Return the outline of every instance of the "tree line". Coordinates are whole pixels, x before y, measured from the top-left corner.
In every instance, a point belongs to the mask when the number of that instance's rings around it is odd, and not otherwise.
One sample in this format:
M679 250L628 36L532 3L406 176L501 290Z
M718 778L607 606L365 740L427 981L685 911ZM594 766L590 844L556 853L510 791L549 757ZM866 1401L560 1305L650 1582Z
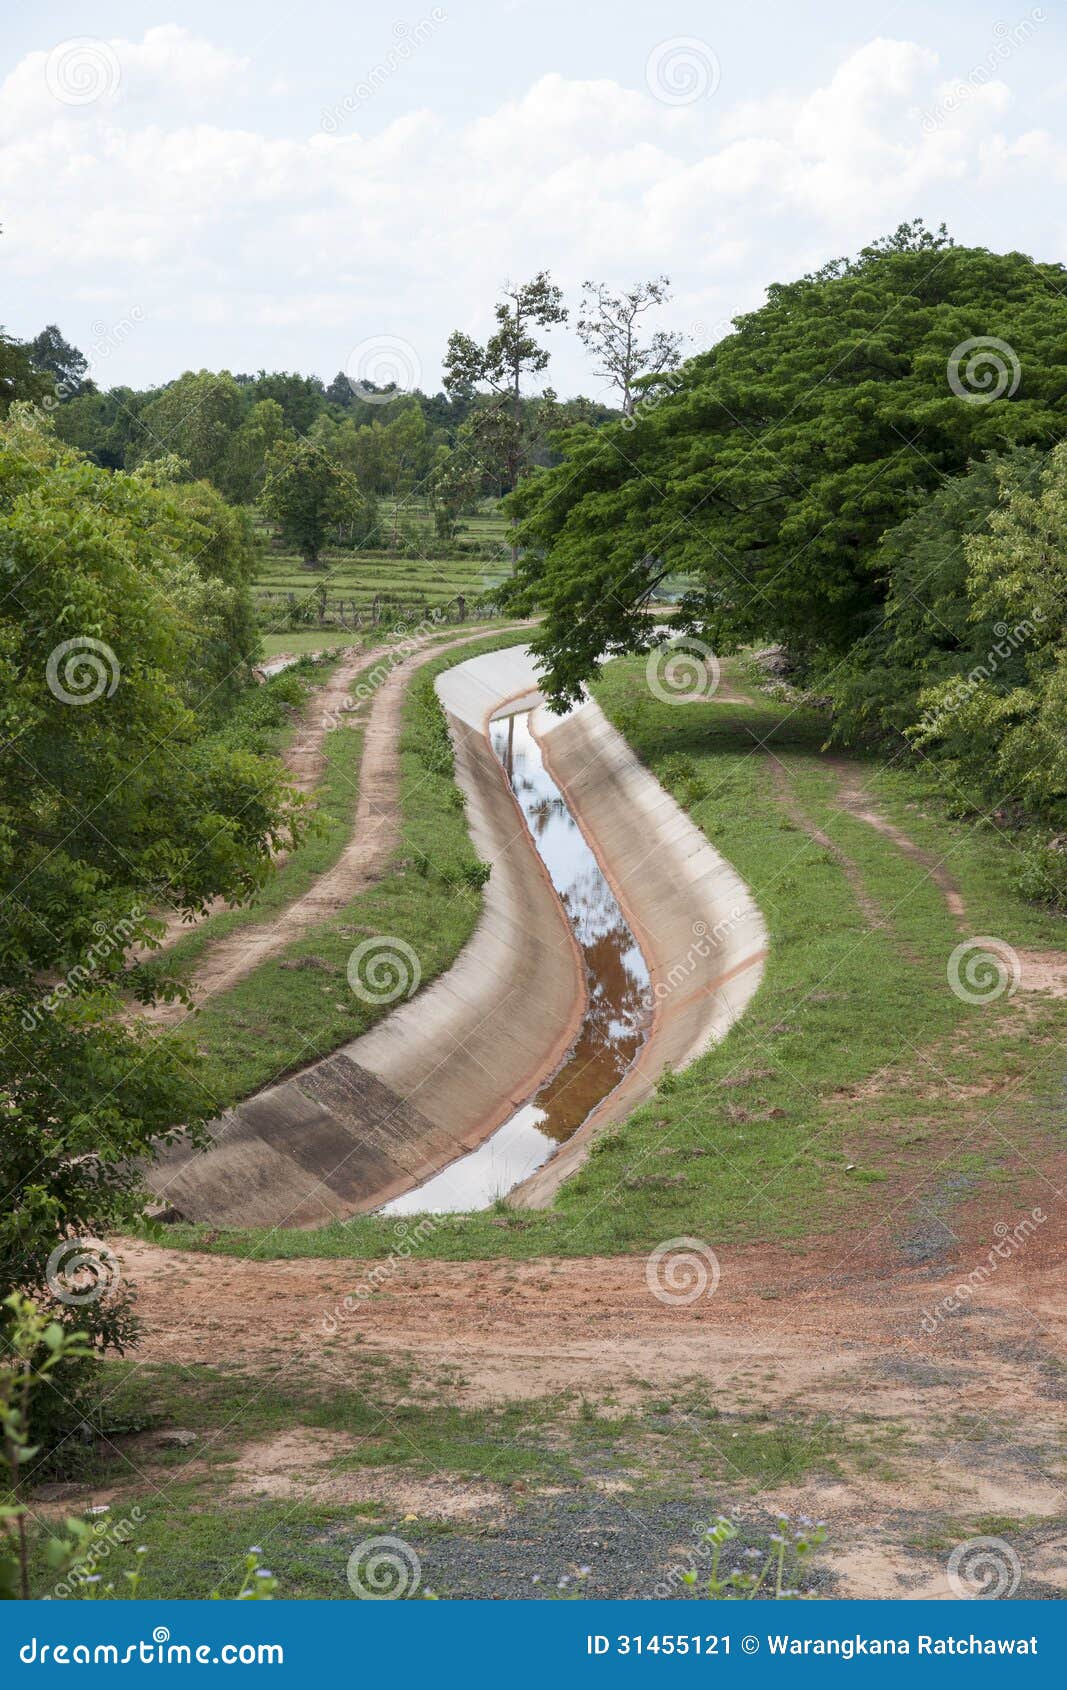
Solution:
M598 428L581 423L554 437L560 462L533 473L505 502L518 524L519 556L510 601L545 616L535 644L546 666L546 687L559 705L576 699L607 653L647 649L650 597L670 574L690 581L675 618L677 629L723 653L768 640L782 644L796 681L831 700L836 740L932 760L957 801L1019 829L1024 884L1043 899L1067 901L1067 639L1067 269L1022 255L961 246L918 221L811 275L769 288L766 305L735 320L733 332L677 369L642 379L631 412Z
M505 494L536 468L555 460L551 440L556 432L583 421L595 427L619 412L630 414L637 380L677 364L682 336L662 329L643 335L641 319L671 298L665 275L617 292L602 283L586 283L576 326L601 378L617 395L617 406L579 397L562 401L550 386L532 393L527 381L546 372L550 355L542 336L571 315L547 271L528 282L505 286L494 311L494 330L483 344L458 330L448 338L441 392L407 394L338 372L331 382L290 372L189 371L159 389L97 388L83 354L52 324L27 344L0 338L0 414L17 397L43 402L53 411L57 435L105 469L135 470L162 456L177 458L188 478L207 480L235 505L260 504L313 569L326 542L398 551L422 544L403 514L415 495L432 513L438 542L455 542L460 520L486 496Z
M136 1220L144 1209L141 1168L159 1142L186 1128L197 1139L215 1110L202 1084L195 1039L151 1030L125 1011L129 999L173 998L181 988L151 956L164 931L159 911L202 912L217 898L246 902L271 874L272 853L304 836L305 806L273 756L250 672L260 642L250 610L249 586L255 559L247 513L232 509L210 482L179 477L176 461L157 460L131 472L105 470L57 438L48 416L22 401L0 425L0 868L0 1183L0 1297L28 1293L68 1331L86 1332L91 1350L126 1346L136 1329L130 1288L115 1284L109 1297L87 1295L83 1272L107 1275L109 1264L97 1241ZM89 1410L80 1392L92 1365L86 1356L51 1404L61 1432Z

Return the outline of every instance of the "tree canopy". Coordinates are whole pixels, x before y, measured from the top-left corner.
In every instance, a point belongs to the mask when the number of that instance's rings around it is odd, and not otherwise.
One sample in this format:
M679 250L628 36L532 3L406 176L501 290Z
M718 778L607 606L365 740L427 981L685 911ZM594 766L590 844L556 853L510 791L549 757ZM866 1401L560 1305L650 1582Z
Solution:
M302 814L276 763L228 743L212 726L211 697L231 680L225 665L247 656L241 610L245 572L241 535L215 490L200 483L172 485L160 465L150 474L107 473L58 442L30 407L16 407L0 434L0 901L0 1178L7 1195L0 1218L0 1291L44 1291L48 1259L70 1233L93 1235L128 1222L137 1213L138 1161L181 1123L193 1129L213 1110L197 1082L195 1051L182 1036L154 1034L120 1015L125 995L171 990L145 970L139 953L159 940L158 909L202 910L216 897L239 902L250 896L270 872L271 851L292 840ZM102 1342L123 1342L131 1330L126 1303L107 1300L72 1312Z
M794 283L773 285L764 307L736 319L735 332L685 365L645 384L631 417L598 429L581 426L555 438L563 462L529 479L511 498L524 548L515 590L517 602L540 606L547 615L537 646L547 665L547 685L557 699L574 699L606 650L639 646L649 635L644 609L652 589L674 571L696 578L682 614L722 647L751 638L787 639L793 647L839 657L881 620L888 585L878 541L923 494L985 452L1053 442L1062 428L1067 390L1067 270L1019 255L958 246L916 224Z
M283 439L275 447L268 461L268 472L262 496L262 509L279 523L282 533L302 553L306 567L317 568L320 554L331 526L352 520L358 514L362 501L355 478L331 458L325 447L305 439L292 442Z

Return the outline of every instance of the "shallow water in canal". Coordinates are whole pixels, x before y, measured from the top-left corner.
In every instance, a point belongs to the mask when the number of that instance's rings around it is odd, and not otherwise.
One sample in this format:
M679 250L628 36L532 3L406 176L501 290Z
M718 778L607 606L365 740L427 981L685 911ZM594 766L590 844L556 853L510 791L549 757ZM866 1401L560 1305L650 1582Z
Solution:
M577 1038L558 1069L527 1102L480 1147L457 1160L421 1186L384 1206L383 1214L466 1211L487 1207L542 1165L616 1086L644 1041L650 1021L649 976L645 960L592 851L547 770L530 728L529 710L496 718L490 725L492 745L503 766L537 850L560 897L582 955L587 978L588 1004Z

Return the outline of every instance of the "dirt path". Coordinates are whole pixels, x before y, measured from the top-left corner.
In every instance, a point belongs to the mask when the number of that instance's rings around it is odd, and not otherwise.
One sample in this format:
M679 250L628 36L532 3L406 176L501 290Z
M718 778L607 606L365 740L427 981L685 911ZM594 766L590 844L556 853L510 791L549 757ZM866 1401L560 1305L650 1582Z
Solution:
M353 680L383 660L384 647L368 652L361 648L348 651L322 686L314 688L306 701L295 735L283 758L292 785L301 793L310 794L317 785L325 769L325 737L345 716L359 707L349 693ZM192 919L179 910L165 916L165 934L160 949L142 954L157 956L208 919L229 907L223 899L215 899L203 913ZM280 852L274 856L275 866L282 866L288 853ZM280 669L266 670L268 679Z
M1047 1417L1036 1378L1027 1377L1011 1338L1061 1348L1067 1336L1067 1310L1056 1289L1064 1255L1061 1229L1049 1221L968 1300L966 1317L942 1321L935 1342L921 1322L990 1249L994 1225L978 1208L955 1225L950 1262L910 1266L902 1261L886 1225L858 1233L850 1245L826 1244L801 1252L765 1245L721 1248L718 1285L688 1304L663 1302L649 1286L646 1256L478 1262L285 1260L262 1262L159 1249L130 1240L119 1246L126 1270L137 1285L146 1332L140 1356L192 1364L226 1358L265 1363L282 1351L311 1359L328 1336L337 1356L365 1347L462 1368L465 1401L529 1398L578 1387L624 1399L643 1383L659 1388L693 1379L713 1380L716 1391L742 1395L756 1365L765 1370L765 1399L782 1404L804 1394L815 1407L842 1406L845 1395L881 1416L926 1414L930 1404L870 1373L877 1357L927 1355L932 1366L947 1368L941 1407L960 1406L956 1363L967 1359L972 1404L995 1402Z
M484 631L426 648L425 643L392 667L373 695L359 770L357 810L349 840L339 858L307 891L268 921L246 924L213 942L199 958L190 985L197 1006L227 990L317 924L335 914L384 872L399 842L401 824L399 754L400 726L407 684L418 669L438 656L485 638ZM387 651L378 651L345 672L339 670L316 700L311 718L292 748L290 766L311 788L322 772L324 737L348 705L350 683L360 672L393 662ZM161 1025L177 1025L191 1012L181 1003L158 1003L144 1009L144 1018Z
M651 1422L665 1400L714 1406L717 1418L699 1430L729 1462L730 1442L761 1419L830 1439L831 1455L806 1478L762 1489L758 1505L828 1519L835 1593L855 1597L946 1596L946 1549L966 1537L998 1532L1002 1516L1029 1530L1027 1570L1048 1591L1067 1588L1067 1554L1053 1524L1062 1511L1062 1384L1067 1315L1062 1296L1065 1229L1049 1183L1065 1170L1049 1167L953 1207L952 1224L916 1259L901 1240L902 1221L922 1213L924 1186L898 1193L880 1220L790 1249L778 1245L716 1246L716 1273L693 1299L665 1298L644 1254L594 1259L446 1262L408 1257L404 1222L397 1225L397 1256L381 1262L299 1259L266 1263L120 1243L125 1275L137 1285L144 1334L137 1361L241 1367L250 1387L291 1367L340 1381L356 1378L368 1355L402 1364L464 1407L547 1398L591 1404L601 1413L629 1407ZM834 759L842 810L875 828L931 874L957 924L967 920L959 890L941 863L880 814L864 787L862 766ZM307 1495L311 1444L299 1430L241 1457L248 1494ZM402 1504L436 1517L505 1515L511 1502L477 1478L435 1478ZM851 858L807 817L783 776L777 790L789 817L835 855L871 923L885 921ZM739 1468L735 1483L709 1486L709 1507L752 1498L753 1482ZM637 1515L641 1500L606 1492L597 1504L595 1530L603 1536L609 1507ZM322 1478L322 1495L351 1480L338 1442L338 1474Z
M720 1249L718 1282L689 1304L663 1302L650 1287L647 1257L455 1263L412 1260L375 1263L309 1260L249 1262L126 1245L123 1261L138 1287L146 1334L137 1359L189 1365L227 1363L244 1368L250 1389L288 1368L346 1382L377 1357L410 1372L411 1385L466 1409L534 1399L561 1410L582 1402L609 1416L631 1410L644 1425L672 1402L682 1430L706 1441L726 1475L708 1489L708 1508L752 1507L752 1482L730 1470L731 1441L765 1421L830 1447L807 1476L764 1485L757 1500L761 1517L779 1510L828 1520L835 1593L851 1596L946 1596L946 1546L972 1535L987 1516L1027 1522L1026 1571L1052 1590L1067 1583L1067 1561L1054 1526L1062 1510L1062 1360L1067 1314L1061 1296L1064 1234L1052 1216L965 1298L959 1289L997 1240L998 1203L954 1215L955 1236L938 1264L908 1265L887 1225L795 1252L771 1245ZM284 1438L248 1447L238 1474L249 1494L350 1500L349 1443L309 1450L309 1434L296 1429ZM386 1498L399 1482L404 1507L439 1520L478 1516L523 1539L522 1520L506 1525L517 1500L486 1484L442 1473L417 1493L403 1470L363 1476L366 1494ZM591 1506L599 1539L617 1508L621 1522L641 1520L640 1479L622 1475ZM580 1492L559 1501L589 1508Z
M970 936L974 931L962 891L943 858L919 845L903 830L879 811L868 787L869 771L863 764L834 754L823 759L837 780L836 811L859 820L889 840L905 856L921 868L939 892L959 934ZM838 843L812 821L794 795L784 764L772 754L772 773L778 798L792 821L831 854L839 864L871 926L893 929L868 891L859 866ZM992 942L975 937L972 942L995 952L1000 948L1014 959L1017 971L1013 990L1047 993L1057 997L1067 997L1067 954L1061 951L1040 951L1008 945L1002 935ZM913 961L905 947L901 953Z
M889 821L875 807L867 785L867 771L863 765L838 756L830 756L824 760L833 770L838 780L838 800L840 808L887 837L902 853L921 865L940 892L961 933L968 931L966 910L959 886L940 858L917 845L905 832Z
M885 929L888 925L881 907L869 893L858 866L842 847L812 821L794 794L786 767L777 756L770 754L770 766L776 797L792 824L832 856L844 874L871 929Z

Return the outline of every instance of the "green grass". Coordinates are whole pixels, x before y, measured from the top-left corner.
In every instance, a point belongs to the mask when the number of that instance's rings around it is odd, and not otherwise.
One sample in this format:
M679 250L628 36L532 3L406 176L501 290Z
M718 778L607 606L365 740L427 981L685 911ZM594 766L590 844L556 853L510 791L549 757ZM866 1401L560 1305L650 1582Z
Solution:
M439 672L480 652L525 641L527 633L495 633L423 665L409 690L404 709L400 756L402 832L392 872L235 985L207 1002L195 1017L195 1034L205 1060L202 1082L218 1110L362 1034L388 1010L362 1001L351 992L346 977L347 959L361 938L382 933L402 940L416 950L424 983L448 967L472 932L481 907L480 893L468 878L477 865L466 829L462 799L452 777L450 754L441 762L442 719L432 685ZM346 836L354 799L359 731L345 727L327 735L329 766L324 796L324 832L295 853L253 908L222 915L175 947L174 960L185 965L196 958L209 936L283 906L337 857Z
M210 943L242 927L264 920L303 895L320 875L334 865L350 833L358 799L358 778L369 698L360 713L325 735L323 742L324 769L315 793L315 821L309 836L280 865L253 901L212 916L167 950L165 971L181 975L190 970ZM337 664L327 656L311 670L302 665L264 684L267 691L288 685L283 677L295 672L303 688L304 707L316 709L311 687L327 679ZM267 749L283 754L295 732L295 718L275 734ZM353 687L374 685L375 675L368 671L355 680ZM458 637L455 628L440 634L442 644ZM492 636L487 636L487 645L478 644L474 650L492 649ZM465 647L453 661L463 661L469 649Z
M101 1371L102 1407L94 1421L103 1429L180 1424L204 1441L197 1457L225 1470L247 1445L295 1428L343 1433L350 1446L329 1462L335 1472L386 1466L405 1468L423 1477L446 1471L461 1476L479 1475L496 1484L532 1477L573 1478L574 1465L549 1429L566 1416L553 1398L468 1410L446 1400L456 1380L449 1370L430 1381L416 1379L409 1369L370 1354L344 1364L356 1376L346 1381L327 1363L321 1372L281 1368L250 1386L249 1376L236 1369L108 1362ZM190 1458L187 1449L154 1453L153 1462L179 1472ZM592 1434L579 1424L578 1441Z
M325 585L330 606L343 598L347 615L354 602L364 614L377 597L408 607L441 607L461 594L472 601L500 585L511 574L505 519L489 512L467 517L457 538L461 546L478 546L477 553L443 545L437 540L428 513L413 508L403 518L406 527L420 532L422 556L408 557L385 551L327 549L322 553L323 570L307 571L298 555L279 546L267 524L258 524L265 547L252 592L263 614L282 623L288 618L288 594L313 602L320 585ZM284 635L283 626L275 634Z
M315 792L315 819L311 832L273 874L252 902L211 916L171 947L156 966L176 976L184 976L211 943L242 927L265 920L305 893L318 876L334 865L350 832L358 797L358 775L365 725L359 719L327 732L323 742L325 769Z
M298 629L287 632L264 634L261 639L264 657L293 654L302 655L330 648L345 648L360 643L357 631L343 628L330 627L317 630Z
M76 1478L87 1501L106 1486L113 1499L102 1528L135 1519L129 1546L98 1563L103 1576L118 1583L135 1544L147 1547L143 1596L191 1598L235 1588L250 1547L279 1579L281 1597L347 1599L346 1560L361 1540L389 1530L418 1545L428 1575L448 1565L434 1555L437 1542L500 1531L499 1521L419 1519L391 1498L397 1480L460 1487L468 1480L505 1498L508 1539L524 1541L522 1514L528 1500L554 1498L560 1511L588 1511L602 1505L604 1480L621 1481L630 1514L680 1500L704 1505L710 1518L727 1497L746 1497L817 1474L838 1478L869 1467L870 1450L894 1445L894 1433L797 1413L720 1414L703 1388L607 1414L570 1392L472 1408L454 1402L461 1380L454 1368L422 1375L377 1353L347 1354L334 1366L326 1349L319 1367L298 1362L269 1369L108 1361L99 1368L97 1405L88 1415L98 1439ZM280 1436L289 1440L283 1465L295 1495L255 1497L256 1476L272 1466L259 1453ZM155 1429L180 1427L196 1436L185 1448L162 1448L152 1440ZM38 1559L35 1586L42 1594L54 1581ZM345 1499L346 1476L368 1494Z
M999 1184L1008 1198L1028 1157L1049 1141L1066 1004L1031 997L1024 1013L1007 998L985 1007L962 1004L947 987L946 962L959 937L939 892L921 868L875 830L830 810L833 777L819 753L827 727L819 712L760 698L747 705L665 705L648 696L641 662L618 661L609 667L597 691L605 708L753 890L773 936L764 982L748 1012L723 1043L680 1075L667 1077L657 1097L601 1141L586 1167L565 1184L551 1211L445 1217L436 1227L426 1253L450 1259L598 1254L645 1249L667 1237L697 1234L720 1245L871 1228L888 1213L894 1192L917 1181L939 1205ZM997 934L1016 946L1063 946L1063 923L1023 901L1013 888L1014 852L1000 837L955 818L923 770L900 769L878 780L879 802L919 843L946 854L967 900L974 932ZM372 1216L313 1231L218 1234L211 1249L274 1256L386 1256L395 1241L390 1228ZM870 891L891 916L891 930L868 932L850 885L833 857L792 826L777 801L761 739L787 764L803 804L851 852ZM175 1243L203 1244L204 1230L178 1227L170 1235ZM986 1102L951 1090L980 1082L994 1089ZM890 1226L905 1232L912 1216L906 1206ZM373 921L401 915L396 906L371 912Z

